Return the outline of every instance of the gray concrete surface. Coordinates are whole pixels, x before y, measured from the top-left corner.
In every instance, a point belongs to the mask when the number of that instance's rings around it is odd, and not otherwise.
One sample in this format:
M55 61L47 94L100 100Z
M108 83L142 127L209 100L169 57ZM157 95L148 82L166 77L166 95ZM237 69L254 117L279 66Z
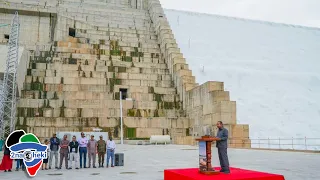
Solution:
M102 179L123 180L121 179L132 180L163 180L163 170L173 168L188 168L197 167L198 163L198 152L197 147L191 146L165 145L151 145L147 146L127 145L118 145L117 152L121 152L125 153L125 166L121 167L97 169L63 170L55 170L39 171L37 176L33 179L61 180L70 179L76 180L93 179L97 180ZM231 166L235 167L274 173L283 174L287 180L311 180L320 179L320 177L318 165L320 161L320 155L315 153L287 152L283 152L256 150L233 149L229 149L229 157ZM22 171L14 172L0 172L0 179L11 180L17 180L26 179L27 177ZM219 164L216 149L213 147L213 163L216 167ZM137 174L122 174L120 173L133 172ZM49 175L51 174L63 174L61 175ZM1 152L2 157L3 152Z

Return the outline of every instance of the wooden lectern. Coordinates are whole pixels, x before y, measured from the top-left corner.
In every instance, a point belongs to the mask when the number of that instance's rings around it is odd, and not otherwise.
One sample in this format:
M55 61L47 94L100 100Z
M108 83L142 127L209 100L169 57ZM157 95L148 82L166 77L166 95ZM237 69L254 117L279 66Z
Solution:
M215 171L212 167L211 163L211 159L212 155L211 154L211 150L212 142L217 140L219 139L214 137L208 136L202 136L202 138L200 139L196 139L196 141L199 141L199 172L202 174L211 175L215 175L220 173L219 171Z

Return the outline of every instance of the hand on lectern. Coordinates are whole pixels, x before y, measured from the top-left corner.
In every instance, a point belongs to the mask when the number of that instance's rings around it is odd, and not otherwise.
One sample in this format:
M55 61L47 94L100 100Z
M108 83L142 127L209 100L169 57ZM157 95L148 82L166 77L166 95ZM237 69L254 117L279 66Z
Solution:
M217 137L216 136L217 140L217 141L221 141L221 138Z

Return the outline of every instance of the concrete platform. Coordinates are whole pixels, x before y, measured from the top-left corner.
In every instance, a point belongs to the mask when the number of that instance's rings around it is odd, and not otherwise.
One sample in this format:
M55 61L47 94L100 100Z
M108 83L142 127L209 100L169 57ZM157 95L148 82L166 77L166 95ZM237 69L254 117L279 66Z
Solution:
M199 168L176 169L172 169L166 170L164 172L164 180L195 180L248 180L285 180L283 175L272 174L268 173L249 170L248 170L237 168L230 167L230 174L219 173L217 174L211 175L207 175L200 173L199 172ZM219 171L222 169L219 167L214 167L215 171Z
M121 152L125 153L125 166L121 167L97 169L65 170L66 169L58 170L39 171L38 176L32 179L60 180L69 179L86 180L90 178L99 179L106 179L106 178L114 180L126 179L135 180L163 180L164 169L187 168L193 168L198 166L198 148L193 146L163 145L150 145L146 146L128 145L118 145L116 152ZM319 154L312 153L290 152L282 152L255 150L233 149L229 149L229 157L231 166L234 167L252 170L267 172L284 175L286 179L295 180L309 180L320 179L320 174L317 173L318 171L317 165L320 160ZM13 180L18 180L25 179L26 175L22 172L14 172L8 173L0 172L0 179ZM214 147L213 150L213 166L219 166L218 158ZM2 151L0 156L4 155Z

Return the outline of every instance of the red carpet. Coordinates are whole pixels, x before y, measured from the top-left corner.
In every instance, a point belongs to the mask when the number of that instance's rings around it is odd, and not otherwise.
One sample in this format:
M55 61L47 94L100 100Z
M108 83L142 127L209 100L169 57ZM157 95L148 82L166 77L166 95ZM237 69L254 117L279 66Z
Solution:
M218 175L204 175L199 173L199 169L197 168L194 168L190 169L177 169L165 170L164 173L164 180L285 180L284 177L285 176L273 174L254 171L236 168L230 168L230 174L225 174L221 173ZM216 170L220 170L220 168L215 168Z

